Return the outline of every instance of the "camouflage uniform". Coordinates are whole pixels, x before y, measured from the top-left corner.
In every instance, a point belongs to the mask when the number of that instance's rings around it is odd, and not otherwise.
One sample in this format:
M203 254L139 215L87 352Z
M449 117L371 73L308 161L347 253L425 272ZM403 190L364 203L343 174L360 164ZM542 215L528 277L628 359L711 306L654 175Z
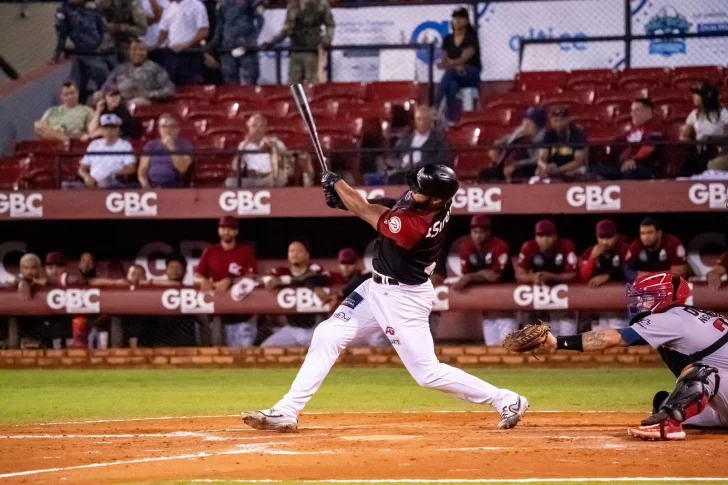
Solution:
M105 27L101 16L93 2L87 2L76 4L69 2L64 2L57 8L55 26L57 33L57 42L55 52L57 58L62 54L69 39L73 42L74 49L80 52L89 53L98 52L104 38ZM74 70L77 71L79 79L78 84L82 102L93 89L100 89L109 73L109 67L106 59L98 56L78 56L75 60ZM89 80L93 82L95 88L88 88Z
M334 32L335 24L328 0L291 0L287 7L285 24L280 33L269 42L275 44L290 36L292 49L317 49L320 44L327 48L331 44ZM291 52L289 63L289 84L308 82L318 83L318 52ZM321 31L322 24L326 29L325 35Z
M257 40L264 24L263 7L260 0L221 0L217 5L215 34L211 42L211 48L216 49L220 48L228 52L221 55L221 70L225 84L256 84L259 76L259 66L257 52L245 52L242 56L235 57L229 52L237 47L248 48L257 46Z
M139 38L143 37L147 29L147 16L139 0L96 0L98 9L106 24L115 24L119 26L119 31L110 35L110 46L125 51L128 47L130 40L134 38Z
M117 66L110 74L104 86L116 86L119 90L124 101L128 102L134 99L141 98L153 100L158 100L171 97L175 91L175 87L168 75L167 71L158 64L148 59L140 65L135 65L130 62Z

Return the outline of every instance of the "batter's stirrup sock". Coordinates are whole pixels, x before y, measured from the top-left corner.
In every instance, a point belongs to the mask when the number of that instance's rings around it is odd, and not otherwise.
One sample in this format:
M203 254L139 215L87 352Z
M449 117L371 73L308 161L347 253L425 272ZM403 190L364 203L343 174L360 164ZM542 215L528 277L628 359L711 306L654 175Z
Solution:
M717 369L697 361L684 368L677 380L675 389L661 406L659 411L665 413L671 418L679 423L699 414L704 410L710 400L717 392L720 381ZM714 380L710 382L711 375Z

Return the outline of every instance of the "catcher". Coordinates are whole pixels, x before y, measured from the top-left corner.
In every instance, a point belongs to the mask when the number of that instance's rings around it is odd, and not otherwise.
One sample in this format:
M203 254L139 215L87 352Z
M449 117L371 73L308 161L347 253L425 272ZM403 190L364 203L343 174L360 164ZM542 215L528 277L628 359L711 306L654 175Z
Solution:
M574 336L554 337L546 324L529 325L507 336L501 343L506 349L519 352L529 352L540 348L572 350L580 352L622 346L649 345L658 350L664 362L677 378L675 389L670 393L661 390L654 396L652 414L641 425L627 430L630 436L646 440L681 440L686 437L682 424L704 427L728 426L728 332L728 319L718 314L685 305L691 291L683 278L668 271L644 275L627 289L628 304L633 317L628 328L597 330ZM725 382L721 388L721 374Z

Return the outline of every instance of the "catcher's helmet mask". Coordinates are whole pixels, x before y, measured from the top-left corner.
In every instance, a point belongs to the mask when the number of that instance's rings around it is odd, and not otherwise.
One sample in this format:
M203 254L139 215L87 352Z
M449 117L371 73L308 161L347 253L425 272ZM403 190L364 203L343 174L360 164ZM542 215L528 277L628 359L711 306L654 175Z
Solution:
M633 284L627 286L627 301L631 317L644 312L659 313L665 311L675 306L684 306L690 294L690 290L686 281L680 276L667 271L648 274L640 278Z

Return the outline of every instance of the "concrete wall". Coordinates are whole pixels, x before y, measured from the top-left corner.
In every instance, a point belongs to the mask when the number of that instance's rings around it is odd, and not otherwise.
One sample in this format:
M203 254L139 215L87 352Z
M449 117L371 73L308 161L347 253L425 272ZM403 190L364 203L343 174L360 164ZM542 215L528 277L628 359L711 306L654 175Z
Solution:
M21 75L49 60L52 56L56 41L55 27L55 13L58 3L0 3L0 53ZM8 82L8 78L0 73L0 86Z
M58 103L60 86L70 77L72 63L67 62L49 69L47 73L32 81L25 84L23 78L13 82L19 85L17 89L12 89L13 84L6 85L10 90L9 94L0 97L0 155L11 155L15 141L34 138L33 122L41 117L44 111L49 107Z

